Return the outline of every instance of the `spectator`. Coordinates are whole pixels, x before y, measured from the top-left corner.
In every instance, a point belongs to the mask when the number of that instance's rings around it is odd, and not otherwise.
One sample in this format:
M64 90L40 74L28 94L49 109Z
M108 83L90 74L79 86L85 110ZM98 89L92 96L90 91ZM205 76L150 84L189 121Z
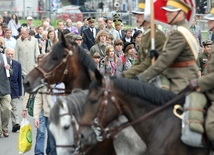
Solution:
M100 29L100 26L101 28L106 26L105 20L104 17L99 17L97 21L98 21L98 29Z
M133 35L133 40L135 44L135 54L137 54L140 48L140 47L142 36L143 35L141 30L139 30L135 31L135 33Z
M114 42L114 51L117 57L117 64L118 68L117 66L117 72L122 72L123 71L123 67L122 63L123 65L122 58L123 54L124 56L123 47L123 41L120 39L116 40Z
M6 63L3 58L4 56L7 57L4 54L0 53L0 80L0 109L1 113L0 115L1 119L0 120L0 138L3 133L4 138L5 137L9 137L8 128L9 121L10 117L11 109L10 101L11 103L11 98L10 93L11 95L10 83L8 75L6 74L6 70L9 71L10 69L9 60L8 58Z
M116 31L113 27L113 22L111 18L107 18L106 21L106 26L105 30L109 33L113 35L114 40L119 39L120 39L120 37L118 31Z
M118 32L121 40L122 39L125 37L125 33L123 29L122 31L122 20L120 19L116 19L112 22L114 22L115 28Z
M4 38L4 32L2 27L3 25L3 23L0 23L0 36L3 36Z
M82 22L81 21L77 21L76 24L76 29L75 34L79 34L79 30L82 26Z
M82 36L83 31L89 27L89 23L86 16L85 18L84 16L83 20L83 24L84 22L83 27L82 25L80 29L78 29L79 36L80 34Z
M107 40L106 39L107 44L112 45L114 44L114 39L113 35L108 33Z
M56 44L58 42L58 38L57 40L56 35L54 31L49 31L47 36L48 40L47 39L45 43L43 43L42 48L42 53L46 53L50 52L52 46Z
M27 21L26 25L27 23L27 28L30 29L32 25L33 26L34 26L33 23L33 18L30 16L27 17Z
M10 29L6 29L5 32L5 44L6 48L10 48L8 47L15 49L16 45L16 38L15 40L12 36L12 31Z
M18 61L14 60L13 61L14 55L15 50L14 49L9 47L10 48L6 48L5 52L6 54L10 59L10 64L13 71L13 73L10 77L11 95L11 101L10 103L12 107L11 113L12 127L12 132L15 132L20 129L18 113L17 108L18 100L22 95L22 82L21 77L22 79L21 65Z
M122 39L124 43L129 42L133 42L134 41L132 35L132 29L131 28L127 28L125 31L125 35L123 39Z
M4 54L6 46L5 45L5 40L1 35L0 37L0 53L3 53Z
M89 23L89 28L84 30L82 34L83 40L83 45L87 50L91 50L89 49L95 44L95 40L96 36L99 31L99 29L95 28L95 17L90 17L87 19Z
M101 58L99 53L97 52L95 52L92 57L95 64L98 70L100 69L100 62Z
M42 36L43 30L43 26L38 26L37 29L37 35L36 33L35 37L38 41L38 42L40 53L42 53Z
M198 42L200 49L203 45L202 43L203 41L201 31L200 25L199 27L196 23L196 19L194 18L192 21L190 29L193 35L194 35Z
M4 11L3 20L4 23L8 24L11 18L8 16L8 12L6 11Z
M68 29L69 31L75 34L79 34L76 32L76 27L72 25L72 20L71 19L67 19L65 25L64 29Z
M20 27L20 23L16 14L14 14L13 13L12 18L9 22L8 24L8 28L12 31L12 37L14 37L14 38L18 35L19 31L18 33L18 28Z
M58 40L58 31L61 30L59 31L63 32L64 26L64 22L60 20L60 21L57 22L57 29L55 31L56 37Z

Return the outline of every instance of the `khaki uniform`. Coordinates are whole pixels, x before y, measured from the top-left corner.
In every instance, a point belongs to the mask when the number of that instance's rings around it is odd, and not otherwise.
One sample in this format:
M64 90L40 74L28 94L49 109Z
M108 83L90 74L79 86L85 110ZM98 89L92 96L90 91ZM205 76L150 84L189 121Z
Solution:
M205 68L208 60L209 54L208 52L202 52L204 53L200 54L198 59L197 64L203 76L205 73Z
M211 57L210 61L207 62L207 65L205 69L206 70L206 74L198 80L199 86L202 92L205 92L208 98L211 102L212 104L209 108L205 126L207 135L210 140L214 141L214 80L213 82L214 78L214 45L212 45L212 50Z
M149 52L151 49L151 31L150 29L146 29L142 37L142 39L140 47L138 54L138 58L136 60L134 64L131 68L126 71L123 72L125 77L128 78L132 78L139 74L140 73L144 72L147 68L151 66L150 52ZM163 47L165 40L166 42L165 34L160 30L156 28L155 33L155 49L159 52L161 52L158 54L161 54Z
M179 92L183 89L189 84L189 80L198 77L198 67L195 61L195 64L194 62L195 58L188 43L183 35L175 27L171 32L171 33L167 39L167 40L164 47L163 52L158 58L155 64L151 66L145 71L138 76L142 79L142 80L147 82L156 76L160 74L162 74L168 78L170 82L170 89L174 92ZM172 65L185 62L190 62L192 60L193 64L185 66L186 67L172 67ZM188 29L188 26L186 21L182 21L178 23L177 22L177 26L182 26Z

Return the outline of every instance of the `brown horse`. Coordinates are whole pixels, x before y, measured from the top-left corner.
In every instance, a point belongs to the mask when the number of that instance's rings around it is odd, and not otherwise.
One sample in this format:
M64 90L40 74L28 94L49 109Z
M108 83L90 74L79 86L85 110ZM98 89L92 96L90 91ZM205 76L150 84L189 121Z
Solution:
M26 92L31 93L37 92L37 90L45 85L49 85L62 82L65 84L65 90L68 95L74 88L87 89L89 85L92 80L95 69L96 71L96 66L91 58L83 49L79 47L76 43L69 40L64 37L60 31L59 33L60 41L55 45L53 46L52 51L45 56L44 57L40 65L35 67L26 77L23 82L24 86ZM113 140L111 139L93 146L85 153L89 155L94 154L92 155L100 154L100 149L102 149L104 153L115 155L116 154L114 150L113 144ZM71 146L70 143L67 148ZM66 148L65 144L63 148Z
M24 87L26 91L26 92L31 93L35 91L46 83L49 85L52 84L63 82L65 84L65 88L68 92L66 93L70 93L73 88L76 88L87 89L92 79L90 78L93 78L90 73L92 73L95 71L96 67L93 61L87 53L74 42L70 42L72 41L66 39L60 32L61 40L55 45L53 46L52 51L45 56L44 56L43 60L40 65L36 66L26 77L24 80Z
M82 138L82 143L95 143L96 141L95 137L98 135L99 137L103 135L108 137L108 131L106 134L106 126L122 114L126 116L130 122L137 120L141 116L158 107L158 105L152 104L145 100L148 93L147 89L150 85L137 80L131 80L123 78L118 79L116 78L108 79L110 78L104 78L99 74L96 75L97 80L93 81L89 89L89 93L87 98L83 116L81 120L81 125L80 130ZM135 130L147 145L147 149L145 152L146 155L209 155L209 149L200 148L196 148L185 145L180 139L181 135L181 120L174 116L172 107L171 107L142 122L138 123L133 126ZM114 131L118 131L116 126Z

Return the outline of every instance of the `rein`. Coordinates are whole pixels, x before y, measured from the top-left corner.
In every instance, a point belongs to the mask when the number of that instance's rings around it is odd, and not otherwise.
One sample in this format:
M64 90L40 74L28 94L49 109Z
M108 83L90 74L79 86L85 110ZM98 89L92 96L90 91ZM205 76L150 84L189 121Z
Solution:
M56 66L54 68L48 72L44 71L42 68L37 65L36 66L35 68L42 73L46 81L47 79L47 82L49 78L52 77L52 76L56 71L60 66L61 68L61 65L66 64L64 69L62 77L60 81L62 81L64 77L68 72L68 63L69 65L68 61L69 62L68 60L70 56L73 56L73 51L69 50L70 49L65 48L65 50L67 53L66 57Z

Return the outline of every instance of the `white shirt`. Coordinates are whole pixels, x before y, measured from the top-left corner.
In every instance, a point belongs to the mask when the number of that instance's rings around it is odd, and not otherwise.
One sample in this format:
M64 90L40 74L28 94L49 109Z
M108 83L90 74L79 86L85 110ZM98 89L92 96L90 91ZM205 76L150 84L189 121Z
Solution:
M15 40L12 36L10 39L5 38L5 43L7 49L9 47L15 49L16 45L16 38Z

